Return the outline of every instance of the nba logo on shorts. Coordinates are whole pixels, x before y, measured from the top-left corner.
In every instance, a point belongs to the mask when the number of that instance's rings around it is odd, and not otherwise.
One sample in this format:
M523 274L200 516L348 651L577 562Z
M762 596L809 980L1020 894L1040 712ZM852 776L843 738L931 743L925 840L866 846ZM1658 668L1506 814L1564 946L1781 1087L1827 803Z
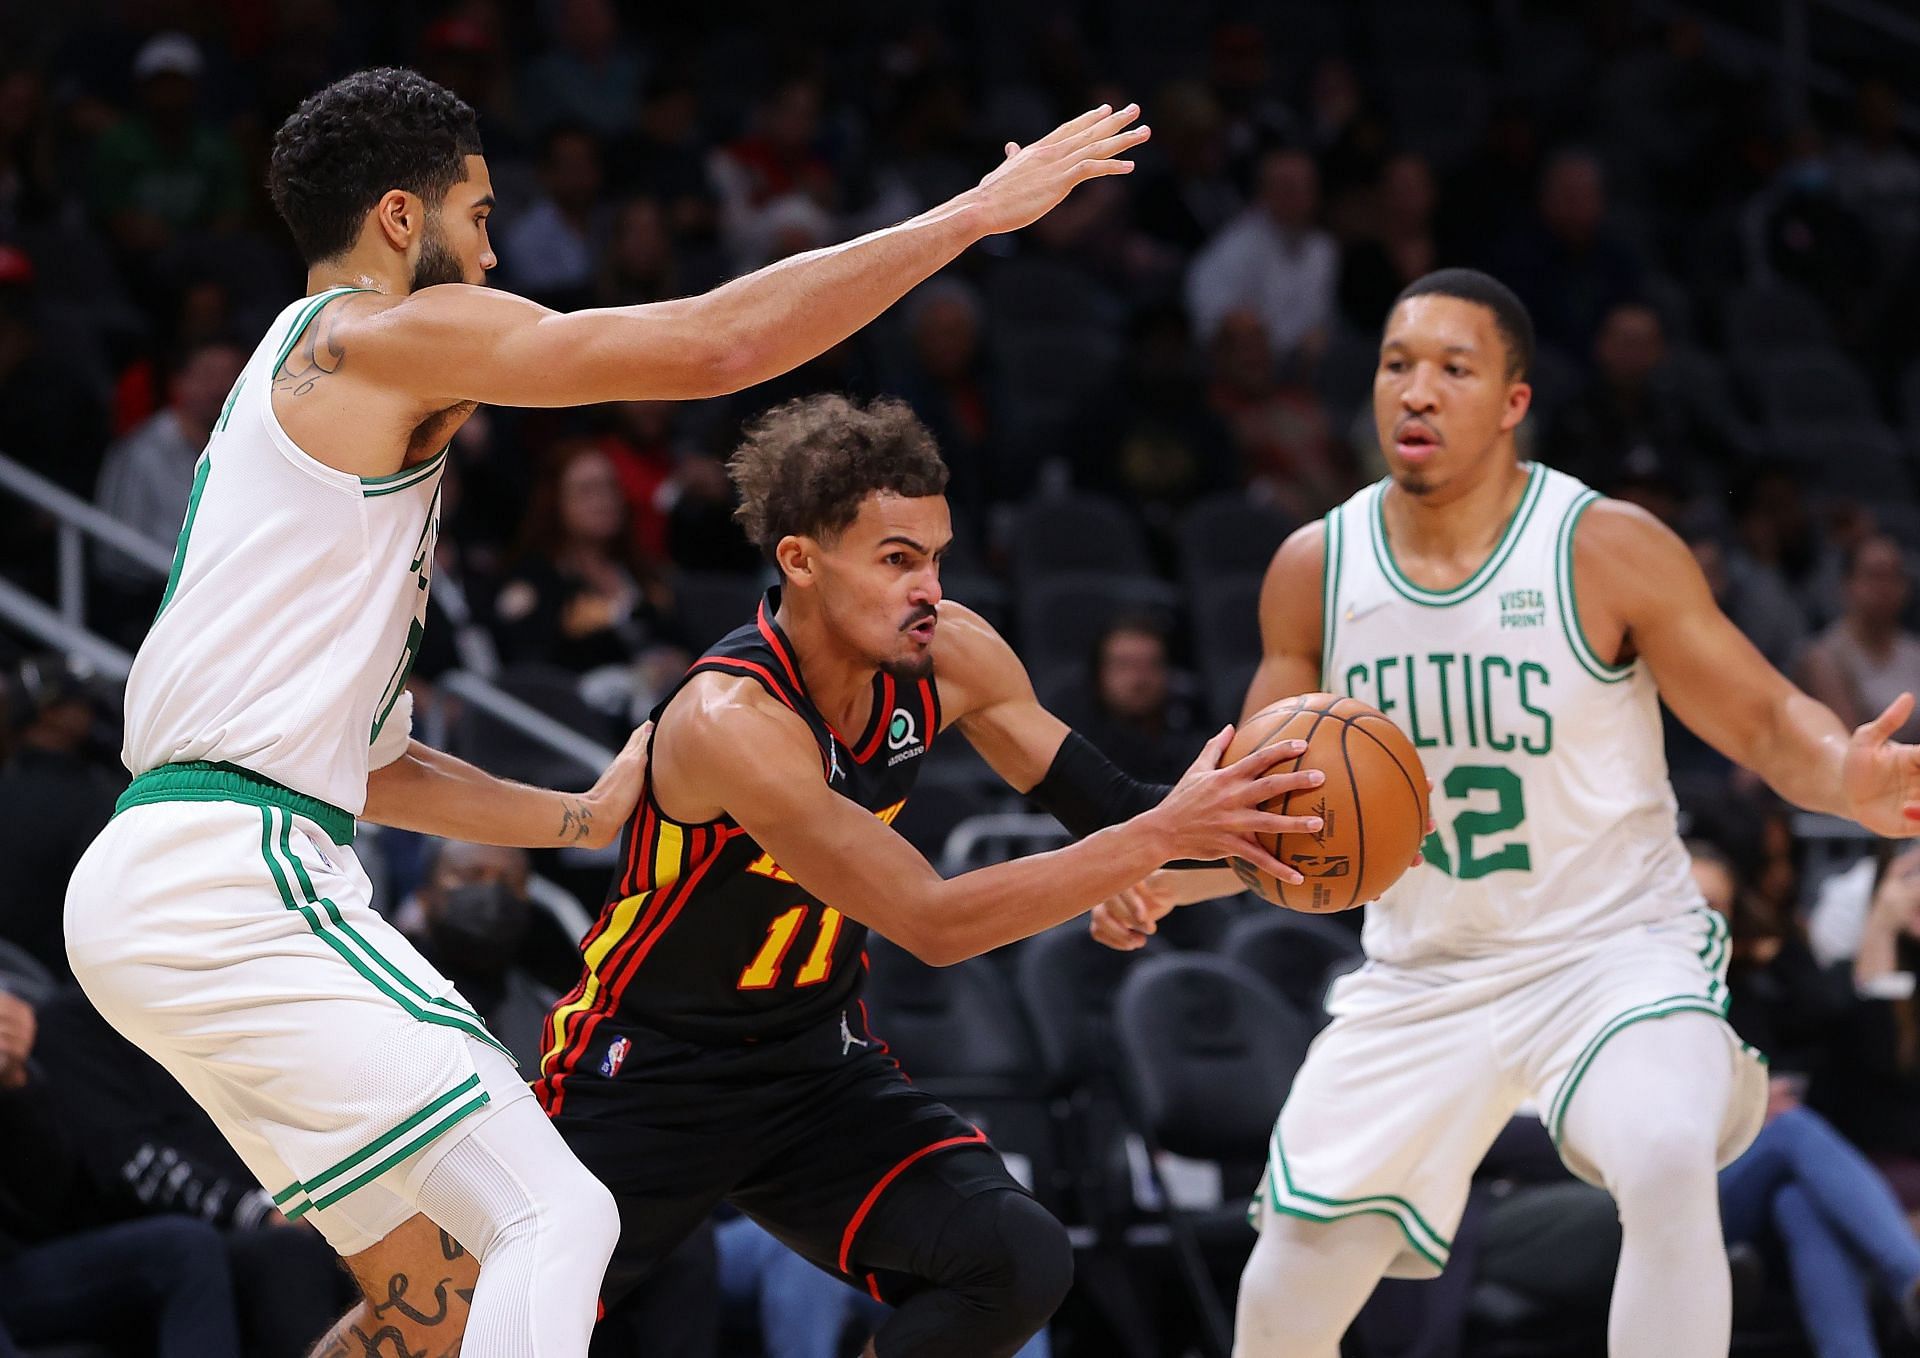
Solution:
M621 1036L615 1038L610 1045L600 1066L601 1074L609 1078L615 1076L625 1060L631 1045L628 1038Z

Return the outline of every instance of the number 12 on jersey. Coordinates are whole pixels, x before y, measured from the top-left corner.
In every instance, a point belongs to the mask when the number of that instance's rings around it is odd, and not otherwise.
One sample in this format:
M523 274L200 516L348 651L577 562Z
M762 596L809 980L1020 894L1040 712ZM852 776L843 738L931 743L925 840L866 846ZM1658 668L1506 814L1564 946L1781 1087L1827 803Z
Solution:
M771 922L764 942L752 961L741 973L737 987L741 990L761 990L773 988L779 981L783 963L813 906L799 905L786 911ZM841 928L842 914L831 907L820 907L821 912L816 941L793 981L796 988L818 984L826 980L832 968L833 950Z
M1524 785L1516 772L1498 765L1458 765L1451 769L1442 782L1442 790L1450 800L1467 803L1447 825L1439 826L1423 843L1425 861L1461 881L1473 880L1501 871L1528 871L1531 866L1530 848L1524 841L1512 840L1490 851L1482 851L1479 841L1520 829L1526 817ZM1494 805L1489 809L1478 809L1472 804L1476 793L1493 793ZM1449 855L1445 840L1450 829L1458 855Z

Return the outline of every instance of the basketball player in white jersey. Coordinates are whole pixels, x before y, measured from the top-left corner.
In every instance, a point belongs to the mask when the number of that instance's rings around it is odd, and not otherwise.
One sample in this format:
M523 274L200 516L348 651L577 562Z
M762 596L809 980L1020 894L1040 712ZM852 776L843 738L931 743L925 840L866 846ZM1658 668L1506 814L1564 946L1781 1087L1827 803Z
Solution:
M1410 284L1388 316L1374 385L1374 413L1390 476L1289 538L1270 566L1260 602L1264 657L1245 702L1249 713L1297 691L1328 690L1372 702L1412 738L1436 787L1425 860L1369 908L1363 939L1368 963L1333 989L1331 1023L1314 1043L1277 1122L1253 1219L1262 1232L1240 1283L1235 1353L1241 1358L1334 1358L1343 1333L1381 1276L1429 1277L1445 1266L1471 1174L1506 1119L1530 1102L1575 1173L1615 1194L1624 1231L1608 1337L1613 1358L1724 1358L1731 1338L1729 1284L1718 1216L1715 1171L1746 1147L1764 1115L1765 1069L1725 1023L1727 930L1692 885L1664 760L1659 704L1797 806L1850 818L1885 836L1920 833L1920 749L1888 743L1913 706L1908 694L1855 733L1780 676L1720 612L1685 544L1650 515L1517 455L1513 434L1528 410L1532 323L1509 289L1474 270L1445 270ZM1166 873L1096 911L1094 934L1116 948L1138 947L1170 905L1238 890L1231 873Z
M485 285L493 195L471 108L416 73L364 71L313 95L277 132L269 187L309 266L308 295L277 317L232 391L197 468L164 602L128 680L124 759L134 778L116 816L75 870L65 919L73 970L100 1011L194 1093L288 1216L316 1224L361 1281L367 1300L322 1344L324 1353L446 1355L467 1335L473 1358L585 1358L598 1288L619 1226L609 1194L574 1160L472 1008L369 906L369 884L350 851L356 818L458 840L529 847L610 841L636 802L641 758L632 744L589 794L573 796L507 784L412 741L406 680L421 634L439 516L439 481L449 439L478 403L536 406L720 396L777 375L839 343L978 239L1032 223L1083 180L1132 168L1121 155L1147 138L1135 108L1094 110L1008 158L974 189L900 226L784 261L698 298L562 315Z

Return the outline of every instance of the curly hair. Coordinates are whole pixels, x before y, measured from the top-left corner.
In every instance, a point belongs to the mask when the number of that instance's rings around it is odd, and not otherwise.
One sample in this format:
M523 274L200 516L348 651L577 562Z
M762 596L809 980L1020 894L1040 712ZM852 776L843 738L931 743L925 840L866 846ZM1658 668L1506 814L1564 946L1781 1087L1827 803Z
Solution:
M742 499L735 513L748 538L770 557L781 538L800 534L827 541L851 525L867 495L885 491L909 498L944 494L949 474L931 435L905 402L880 398L863 407L845 396L830 394L796 399L769 410L747 427L744 440L727 462L729 474Z
M354 245L366 216L385 193L397 188L417 195L434 211L452 186L467 177L464 156L482 154L475 111L453 93L412 70L388 67L364 70L337 81L305 100L286 120L275 135L267 182L273 203L288 224L303 258L310 264L342 255Z

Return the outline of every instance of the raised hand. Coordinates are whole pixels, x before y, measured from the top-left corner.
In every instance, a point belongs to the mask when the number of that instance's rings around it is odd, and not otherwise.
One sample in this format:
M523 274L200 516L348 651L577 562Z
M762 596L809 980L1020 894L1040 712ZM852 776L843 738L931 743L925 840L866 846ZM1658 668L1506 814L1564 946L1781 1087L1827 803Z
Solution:
M1267 851L1254 836L1317 832L1323 827L1319 817L1282 815L1260 809L1267 803L1290 793L1321 786L1326 776L1314 768L1274 774L1273 766L1304 754L1306 743L1298 740L1276 741L1222 767L1219 762L1235 731L1230 725L1207 743L1189 770L1161 803L1139 819L1150 817L1171 837L1170 859L1214 860L1237 857L1289 884L1302 882L1302 875Z
M1902 838L1920 835L1920 746L1894 742L1890 737L1906 723L1915 708L1913 694L1903 692L1877 717L1855 730L1843 762L1842 783L1850 818L1885 838Z
M1106 105L1093 109L1025 147L1007 143L1005 160L970 192L982 214L983 236L1016 230L1031 224L1060 203L1077 184L1100 176L1131 173L1133 161L1117 158L1149 139L1149 126L1130 126L1140 114L1139 106L1131 104L1117 111Z
M578 824L567 827L573 831L573 840L590 848L600 848L615 842L637 804L647 769L647 749L653 723L645 721L634 731L620 752L587 793L569 800L568 818L578 818Z

